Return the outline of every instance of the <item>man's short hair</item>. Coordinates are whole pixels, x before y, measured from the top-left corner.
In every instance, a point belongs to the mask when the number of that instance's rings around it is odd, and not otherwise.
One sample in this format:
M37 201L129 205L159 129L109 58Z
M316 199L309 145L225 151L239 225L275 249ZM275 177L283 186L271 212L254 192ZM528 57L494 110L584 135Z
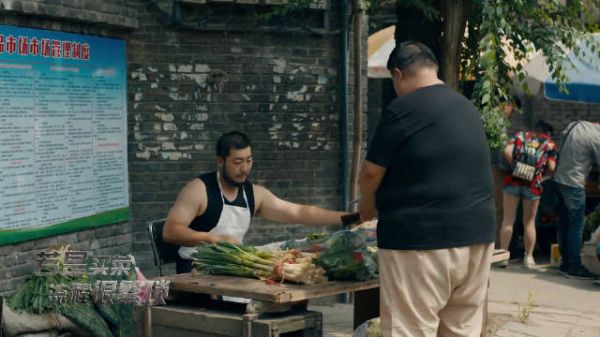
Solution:
M413 41L406 41L394 47L388 59L387 67L390 71L395 68L397 68L402 71L410 71L416 68L433 68L437 71L439 67L439 64L434 54L427 46L422 43Z
M549 123L546 122L542 120L539 120L536 124L534 128L536 132L540 132L552 135L554 130L553 126Z
M246 147L251 147L251 143L249 137L245 134L241 132L237 131L232 131L222 135L217 142L216 151L216 155L219 157L226 158L230 154L230 150L234 149L238 150L248 148Z

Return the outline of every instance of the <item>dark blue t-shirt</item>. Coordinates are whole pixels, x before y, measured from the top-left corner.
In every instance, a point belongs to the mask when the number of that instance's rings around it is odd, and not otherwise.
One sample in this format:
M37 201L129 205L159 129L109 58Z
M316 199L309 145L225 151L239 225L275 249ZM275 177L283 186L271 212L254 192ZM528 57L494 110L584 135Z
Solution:
M366 157L368 161L388 168L376 195L376 204L379 212L378 233L378 246L385 249L436 249L466 246L495 241L495 209L489 152L480 114L470 101L444 84L439 84L421 88L409 94L395 99L384 111L379 125Z

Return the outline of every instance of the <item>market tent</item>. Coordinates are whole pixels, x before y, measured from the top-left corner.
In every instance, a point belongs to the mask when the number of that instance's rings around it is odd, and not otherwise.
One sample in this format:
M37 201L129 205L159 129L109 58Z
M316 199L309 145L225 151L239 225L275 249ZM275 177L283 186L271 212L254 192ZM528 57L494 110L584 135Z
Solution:
M566 65L569 82L565 85L570 93L560 92L558 85L551 77L545 58L541 52L537 52L531 55L530 60L524 65L527 75L524 80L533 94L538 94L543 87L545 99L553 100L600 104L600 58L589 50L582 41L579 46L589 56L578 57L570 50L567 56L574 66ZM368 78L389 78L390 74L386 66L389 55L395 46L394 32L396 27L392 25L373 34L368 38ZM511 54L507 53L507 62L511 64L515 62ZM594 39L600 43L600 33L593 33ZM521 92L521 83L516 83L515 89Z
M390 76L389 72L386 67L388 58L395 45L394 33L395 31L395 25L392 25L369 36L368 41L368 78L389 78Z
M567 55L568 59L572 62L572 66L565 61L566 74L568 78L566 85L568 93L560 92L559 87L552 78L544 56L541 52L535 53L523 67L527 72L527 76L524 80L528 85L530 90L533 94L537 94L543 85L543 93L545 98L551 100L579 102L600 104L600 58L587 47L582 41L578 46L584 52L584 56L576 56L573 51L568 51ZM594 33L592 37L600 44L600 33Z

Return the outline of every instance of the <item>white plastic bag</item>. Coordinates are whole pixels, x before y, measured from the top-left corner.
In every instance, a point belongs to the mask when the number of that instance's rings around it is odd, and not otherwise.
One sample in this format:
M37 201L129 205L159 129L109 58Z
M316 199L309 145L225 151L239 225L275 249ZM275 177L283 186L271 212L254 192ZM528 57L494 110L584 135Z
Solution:
M4 331L7 337L19 336L24 334L47 333L53 333L53 331L69 331L78 336L86 336L86 333L79 327L63 316L52 312L40 315L31 314L24 312L13 312L6 303L3 303L2 312L2 319L4 326Z
M380 324L380 319L381 318L377 317L364 322L355 329L353 333L352 337L381 337Z
M592 244L600 242L600 226L591 234L590 241Z

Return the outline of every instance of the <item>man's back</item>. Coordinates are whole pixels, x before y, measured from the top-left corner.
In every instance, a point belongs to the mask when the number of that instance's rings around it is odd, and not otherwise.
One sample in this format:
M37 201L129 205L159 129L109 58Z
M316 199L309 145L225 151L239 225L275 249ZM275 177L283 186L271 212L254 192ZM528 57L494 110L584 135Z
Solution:
M559 163L555 174L554 175L554 180L564 185L583 188L585 187L585 181L591 169L592 162L600 163L600 124L584 121L570 123L563 135L563 137L559 151Z
M419 89L408 95L398 98L392 102L384 114L379 129L367 156L367 160L388 168L377 194L377 204L379 212L378 234L380 247L391 249L432 249L464 246L494 241L495 215L493 200L493 189L489 153L479 113L468 100L445 85L434 85Z

